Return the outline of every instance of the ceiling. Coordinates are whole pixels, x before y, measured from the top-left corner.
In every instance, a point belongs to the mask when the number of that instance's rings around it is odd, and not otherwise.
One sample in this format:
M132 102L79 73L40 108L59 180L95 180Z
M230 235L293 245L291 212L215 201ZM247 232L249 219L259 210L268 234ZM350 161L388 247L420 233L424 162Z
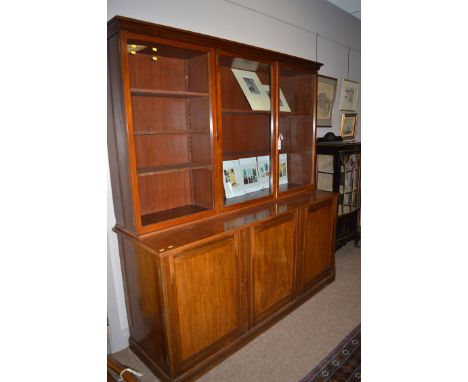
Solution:
M340 8L346 12L357 18L361 21L361 0L326 0L329 2Z

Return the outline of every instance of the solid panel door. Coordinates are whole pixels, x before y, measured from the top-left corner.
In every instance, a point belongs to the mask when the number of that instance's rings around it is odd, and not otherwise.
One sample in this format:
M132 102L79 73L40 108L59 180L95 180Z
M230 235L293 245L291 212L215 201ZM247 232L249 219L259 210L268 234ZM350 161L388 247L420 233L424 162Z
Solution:
M305 219L304 240L305 240L303 262L303 285L305 289L310 287L323 276L327 273L332 270L333 262L334 217L335 211L333 208L333 202L319 209L315 209L310 207L306 209Z
M254 325L258 323L293 299L294 274L296 257L295 220L293 214L288 214L259 225L253 228L252 233L251 272L251 302L252 320Z
M173 261L173 283L175 290L175 307L178 324L178 347L179 359L184 367L193 360L203 356L229 342L240 334L240 292L238 243L236 236L230 236L199 246L176 255Z

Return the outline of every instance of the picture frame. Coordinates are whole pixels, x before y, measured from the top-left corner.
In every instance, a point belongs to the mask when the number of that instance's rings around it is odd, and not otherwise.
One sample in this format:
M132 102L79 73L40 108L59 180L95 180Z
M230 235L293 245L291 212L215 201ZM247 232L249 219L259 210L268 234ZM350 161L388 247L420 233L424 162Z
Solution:
M320 75L319 74L317 84L317 127L332 127L332 121L334 105L336 96L337 84L338 80L336 78Z
M291 112L291 110L281 89L280 90L280 111L287 112ZM270 96L270 92L269 85L263 84L263 86L268 96Z
M354 139L355 137L356 128L357 122L357 114L353 113L343 113L342 115L340 131L340 135L343 139L344 140Z
M354 81L347 80L343 80L342 84L340 100L340 111L346 111L355 112L357 103L359 87L359 83Z
M231 69L247 99L248 102L252 110L266 111L270 111L270 100L266 91L259 79L258 75L254 72L232 68Z
M281 153L283 154L279 154L279 167L278 171L279 175L279 185L287 184L288 182L288 174L287 163L288 159L286 153Z

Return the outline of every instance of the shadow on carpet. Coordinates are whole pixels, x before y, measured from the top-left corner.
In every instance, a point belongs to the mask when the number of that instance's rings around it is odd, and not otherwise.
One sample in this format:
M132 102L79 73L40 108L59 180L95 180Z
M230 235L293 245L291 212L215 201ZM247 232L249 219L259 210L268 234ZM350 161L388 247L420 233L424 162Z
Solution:
M360 323L351 333L347 335L333 351L323 360L304 378L299 382L349 382L361 380L361 328Z

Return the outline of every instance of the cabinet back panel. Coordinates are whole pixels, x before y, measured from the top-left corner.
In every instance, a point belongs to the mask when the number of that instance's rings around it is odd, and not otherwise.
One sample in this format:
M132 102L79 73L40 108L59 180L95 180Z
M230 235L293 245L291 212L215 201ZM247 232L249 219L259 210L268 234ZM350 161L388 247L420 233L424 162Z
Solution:
M198 169L200 170L192 170L192 178L194 190L194 204L203 207L207 209L212 209L214 204L213 197L213 193L212 174L210 170Z
M187 72L188 78L188 90L194 92L209 92L209 75L208 54L198 56L194 57L188 60Z
M135 136L135 143L137 163L137 168L146 167L186 163L190 162L189 145L189 136L185 135L145 135L143 136Z
M192 204L192 194L190 178L190 171L181 171L158 174L147 176L142 176L138 178L141 214L144 215L155 212Z
M302 185L306 185L314 183L312 171L312 159L311 152L304 153L290 153L288 156L288 175L291 183L296 184Z
M313 140L313 122L312 118L293 118L281 117L280 121L282 134L284 139L282 143L282 151L291 151L308 149L312 150Z
M189 137L190 145L190 151L191 149L190 156L192 162L202 162L206 163L211 162L212 155L211 154L211 143L209 134L194 134Z
M158 61L153 61L151 56L144 54L137 54L135 55L129 55L129 62L130 84L131 88L170 90L178 90L180 91L187 90L185 74L186 74L186 64L185 60L167 57L158 57Z
M313 115L314 75L310 74L303 75L290 77L282 76L280 78L280 86L293 113L299 113L312 116Z
M147 97L143 96L132 96L133 122L133 127L135 132L148 131L178 131L187 130L187 100L179 98Z
M270 127L270 116L265 114L225 114L223 117L223 138L222 142L223 150L223 159L235 159L241 157L246 157L264 155L270 153L271 138Z
M188 127L189 130L202 131L210 132L210 123L209 102L209 98L208 97L204 98L197 98L189 100L188 107L189 115L188 113L190 123Z

